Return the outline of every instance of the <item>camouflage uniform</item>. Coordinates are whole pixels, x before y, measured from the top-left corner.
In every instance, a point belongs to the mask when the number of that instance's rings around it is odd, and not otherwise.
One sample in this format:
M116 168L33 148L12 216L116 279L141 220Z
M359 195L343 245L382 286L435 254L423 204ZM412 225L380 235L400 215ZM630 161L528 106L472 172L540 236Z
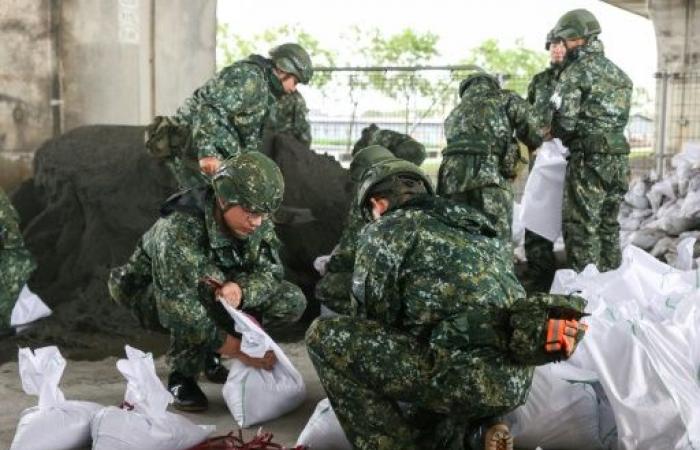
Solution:
M32 256L26 248L19 227L19 217L6 194L0 188L0 330L10 326L10 317L15 304L21 290L26 283L35 266Z
M147 147L153 156L165 158L181 189L206 185L209 179L199 169L199 158L214 157L224 160L242 152L259 151L262 143L262 131L270 110L283 92L282 84L272 71L273 62L258 55L251 55L248 59L236 62L225 68L193 93L179 109L174 117L157 117L148 129Z
M305 145L310 146L312 139L310 126L307 118L309 112L303 97L297 90L294 93L282 95L271 112L267 125L273 133L290 133Z
M362 172L366 167L355 169L356 157L350 171L357 170L358 174L354 174L356 184L352 201L339 242L333 252L326 268L326 273L318 282L315 289L315 297L325 306L335 312L343 314L347 313L350 302L351 283L355 260L355 253L361 231L366 223L358 204L357 192L361 178ZM425 159L425 151L423 146L409 136L400 134L390 130L380 130L375 124L363 130L362 137L355 145L353 152L355 158L362 149L377 145L383 147L397 157L418 165ZM380 158L390 157L390 154L382 154Z
M531 231L526 228L524 242L525 250L528 262L528 277L534 284L535 289L539 291L548 291L556 269L556 265L553 246L553 242ZM550 103L562 65L552 63L549 68L535 75L529 85L527 99L532 106L540 127L543 129L551 127L552 115L553 111ZM536 155L532 155L530 162L530 171L534 167Z
M283 280L283 269L278 253L280 243L275 234L273 224L267 219L250 235L243 239L223 231L221 219L216 217L215 201L227 198L250 211L257 211L254 206L246 203L245 198L263 197L275 198L276 205L260 204L267 211L274 211L281 201L282 192L270 192L276 188L240 174L250 158L267 158L258 154L236 158L229 162L240 171L229 178L230 184L219 183L221 170L214 176L213 189L199 189L179 194L170 199L163 208L163 216L144 234L127 264L112 271L109 282L110 293L115 300L133 310L144 326L151 328L163 327L170 331L171 340L168 355L173 371L188 377L197 375L203 367L205 355L222 347L226 333L236 334L230 317L214 299L212 290L202 283L203 277L211 277L222 282L229 281L237 283L243 292L242 309L258 318L268 327L297 320L303 313L306 303L303 293L298 287Z
M617 220L619 206L628 185L627 181L629 173L628 160L629 146L623 132L628 121L632 88L632 81L622 70L605 57L602 43L597 38L590 38L586 44L567 54L567 65L560 75L558 84L552 99L555 106L552 131L555 137L559 137L571 153L567 168L563 210L563 232L569 265L576 270L582 270L589 262L594 264L602 271L617 268L621 261L619 242L619 224Z
M463 92L460 103L449 115L445 121L445 133L447 146L443 151L443 158L438 175L438 194L469 205L484 213L493 223L502 242L511 242L511 232L513 193L509 179L515 176L516 162L520 159L516 136L531 149L537 148L542 142L535 123L530 105L516 94L500 89L489 76L477 76Z
M531 381L532 367L514 362L508 355L508 328L506 310L512 305L525 300L525 295L512 270L512 261L507 257L489 221L472 207L421 194L366 227L360 238L353 280L352 315L316 320L307 332L306 341L311 359L348 438L356 449L375 449L461 448L467 426L483 418L504 413L525 402ZM407 408L399 409L398 402L407 403Z

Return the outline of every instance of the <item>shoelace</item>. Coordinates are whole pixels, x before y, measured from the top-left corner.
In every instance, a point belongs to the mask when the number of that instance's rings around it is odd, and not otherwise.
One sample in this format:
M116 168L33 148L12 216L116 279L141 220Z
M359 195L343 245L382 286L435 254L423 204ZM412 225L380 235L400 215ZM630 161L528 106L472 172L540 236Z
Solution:
M273 433L262 433L260 430L248 443L243 440L242 430L239 429L237 435L232 431L225 435L211 438L190 449L191 450L306 450L305 446L297 446L291 449L272 442Z

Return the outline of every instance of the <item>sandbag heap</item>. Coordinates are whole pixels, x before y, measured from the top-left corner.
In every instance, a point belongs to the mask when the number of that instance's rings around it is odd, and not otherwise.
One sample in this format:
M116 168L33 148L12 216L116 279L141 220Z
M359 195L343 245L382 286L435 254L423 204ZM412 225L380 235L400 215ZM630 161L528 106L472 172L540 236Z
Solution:
M683 239L700 237L700 157L700 143L686 143L682 152L673 157L672 162L673 171L662 179L658 179L654 173L633 180L621 206L618 218L621 226L621 245L624 247L631 244L648 251L651 255L677 268L677 246ZM693 258L700 257L700 243L693 250Z
M127 311L109 300L106 283L110 268L125 263L139 238L156 221L161 203L176 190L175 183L166 166L146 153L143 142L144 127L95 125L77 128L43 144L36 152L34 177L23 184L11 199L19 213L26 243L39 265L28 284L54 311L54 316L23 335L0 342L0 359L13 357L18 344L34 346L57 342L71 358L76 356L75 350L88 357L118 355L126 342L143 345L137 338L152 339L131 317ZM332 157L317 154L290 136L276 135L267 138L264 151L276 161L284 174L286 185L283 206L274 219L283 245L282 256L289 280L300 285L309 298L318 277L311 264L318 254L329 253L339 238L350 197L350 185L347 173Z

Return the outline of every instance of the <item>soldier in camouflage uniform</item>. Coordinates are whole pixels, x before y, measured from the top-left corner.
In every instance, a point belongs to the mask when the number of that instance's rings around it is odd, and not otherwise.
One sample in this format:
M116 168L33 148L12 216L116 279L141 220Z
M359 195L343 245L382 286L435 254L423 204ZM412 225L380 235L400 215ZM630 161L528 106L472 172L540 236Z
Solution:
M205 356L214 351L268 368L274 360L252 361L240 352L240 343L231 320L215 298L220 298L254 316L266 326L274 326L299 320L307 303L300 289L283 279L283 269L278 252L280 245L268 216L281 205L283 190L282 174L273 161L258 152L242 153L226 162L214 176L210 187L188 191L175 195L164 205L161 218L144 234L126 265L112 270L108 286L112 297L135 312L142 324L149 328L165 328L170 332L171 340L168 356L170 367L169 387L175 398L175 407L182 410L199 411L207 408L207 399L197 385L196 377L203 368ZM219 286L214 292L204 282L208 279L217 280Z
M465 78L461 83L459 90L461 101L445 120L445 133L447 145L443 152L443 158L438 174L438 195L469 205L482 212L493 224L498 233L498 237L505 243L511 241L511 230L513 197L511 180L516 174L517 164L520 158L516 137L532 150L542 143L541 132L535 122L530 105L515 93L501 89L497 79L481 70Z
M352 202L341 237L326 267L326 273L318 282L315 289L315 297L327 308L335 312L340 313L346 312L350 302L351 282L355 259L355 252L360 233L366 222L362 216L357 200L357 190L363 174L367 168L384 160L399 158L420 165L425 158L425 147L408 136L389 130L382 130L373 124L363 130L361 139L355 144L353 151L353 159L350 166L351 179L356 184ZM373 144L366 145L369 141Z
M525 295L513 272L513 265L489 220L477 210L467 205L430 195L430 182L418 168L405 161L390 160L368 169L362 182L358 202L366 218L382 216L366 228L360 238L352 285L353 300L348 316L317 319L307 332L306 341L311 359L347 436L356 449L462 449L467 427L511 410L526 401L533 368L510 361L507 352L508 327L502 316L508 307L525 299ZM506 444L510 440L506 429L499 425L488 436ZM397 402L403 402L408 408L400 409Z
M188 188L206 185L209 177L217 170L222 161L240 153L261 150L262 132L270 111L281 96L295 92L297 83L308 83L313 75L311 61L307 52L299 44L287 43L274 48L270 52L270 59L257 55L252 55L225 68L193 93L173 117L157 116L147 130L147 149L154 156L165 159L181 188Z
M562 69L566 50L563 40L554 38L553 30L548 33L545 48L550 52L550 67L534 76L528 87L527 101L532 105L541 129L551 129L552 109L550 101L557 82L558 76ZM553 245L551 241L531 231L526 228L524 242L525 250L528 262L528 270L526 276L527 281L526 288L532 291L548 291L551 285L556 267ZM530 156L530 171L534 167L536 155L534 151Z
M35 268L34 260L25 246L23 238L19 228L19 216L4 192L0 187L0 335L9 331L11 314L20 292Z
M299 141L309 147L312 141L311 130L307 117L309 112L304 99L298 90L293 93L282 95L277 102L275 108L271 111L267 126L272 133L289 133L296 137Z
M629 171L628 162L629 146L623 132L629 118L632 83L629 77L605 56L602 43L597 37L601 30L596 18L587 10L580 9L568 12L560 18L555 28L555 36L565 40L567 49L566 66L561 73L552 100L554 108L552 135L560 138L571 154L567 167L563 211L563 233L569 266L580 272L588 263L594 264L602 271L616 269L621 261L619 242L619 225L617 219L620 202L627 189Z

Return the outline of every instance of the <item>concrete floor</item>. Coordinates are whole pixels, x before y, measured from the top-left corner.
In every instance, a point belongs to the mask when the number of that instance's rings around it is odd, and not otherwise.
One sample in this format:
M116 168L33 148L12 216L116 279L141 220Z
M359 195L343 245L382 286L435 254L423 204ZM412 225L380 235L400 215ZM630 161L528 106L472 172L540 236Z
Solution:
M68 361L60 387L68 400L83 400L92 401L105 405L118 405L123 399L126 382L116 368L117 358L109 358L99 361ZM274 434L274 442L289 446L293 446L312 413L316 405L325 395L307 354L303 342L280 344L284 351L304 377L307 389L307 399L297 410L280 418L244 431L245 436L252 436L261 425L263 430ZM36 398L27 395L23 392L16 362L11 362L0 366L0 449L9 448L13 438L20 413L26 408L36 405ZM238 428L228 410L221 393L222 386L202 381L200 385L209 398L209 411L201 414L183 414L197 424L217 425L216 435L222 435ZM165 382L167 377L167 368L163 357L156 359L156 369L160 378Z

